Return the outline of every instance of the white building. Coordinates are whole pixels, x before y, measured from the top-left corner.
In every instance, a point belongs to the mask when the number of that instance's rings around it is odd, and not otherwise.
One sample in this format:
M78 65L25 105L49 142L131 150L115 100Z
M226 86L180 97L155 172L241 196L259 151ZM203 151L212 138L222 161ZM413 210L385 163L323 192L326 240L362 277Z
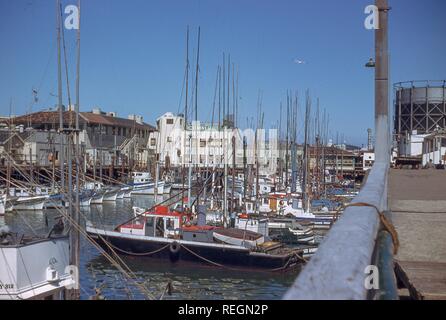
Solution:
M168 112L157 119L157 131L152 133L149 137L148 148L156 151L157 157L160 162L165 165L176 166L187 165L191 162L194 166L205 167L221 166L226 162L231 167L233 163L233 148L235 148L235 163L237 168L242 168L244 155L243 138L246 137L246 152L247 164L255 164L256 160L256 153L259 162L266 173L275 172L277 164L278 151L277 144L277 135L274 137L274 132L269 131L268 143L264 131L258 131L257 142L257 150L255 147L255 134L253 130L222 129L216 124L211 124L196 122L188 123L185 130L183 115L175 115L170 112Z
M363 170L366 171L371 169L375 161L375 155L374 151L368 150L366 151L362 151L362 160Z
M446 164L446 130L440 130L425 137L423 145L422 156L422 165L424 166L432 160L432 163L436 165L441 164Z
M423 152L423 144L424 138L429 135L427 134L417 134L416 130L409 134L402 136L398 144L399 155L402 156L420 156Z

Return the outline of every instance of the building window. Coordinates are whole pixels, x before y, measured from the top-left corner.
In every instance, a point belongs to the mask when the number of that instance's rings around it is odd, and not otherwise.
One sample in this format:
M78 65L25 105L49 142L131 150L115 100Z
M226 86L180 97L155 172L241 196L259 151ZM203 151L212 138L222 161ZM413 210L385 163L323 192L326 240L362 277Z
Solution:
M168 118L167 120L166 118L166 124L172 125L174 122L172 118Z
M155 138L151 138L150 143L151 146L155 146L156 144L156 139Z
M172 137L168 136L167 138L167 142L172 142Z
M206 140L204 139L200 139L200 147L205 147L206 145Z

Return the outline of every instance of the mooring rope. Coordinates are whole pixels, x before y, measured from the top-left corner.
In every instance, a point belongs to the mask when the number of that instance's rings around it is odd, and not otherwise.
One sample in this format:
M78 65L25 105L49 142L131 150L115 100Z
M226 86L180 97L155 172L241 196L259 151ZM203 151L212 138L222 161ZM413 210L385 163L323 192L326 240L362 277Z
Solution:
M375 209L379 216L381 222L385 230L391 235L393 244L394 246L394 254L395 256L398 252L399 246L400 245L397 231L391 221L385 216L383 212L379 210L377 206L369 203L363 202L358 202L354 203L350 203L344 206L343 209L345 209L349 207L371 207Z
M109 241L106 240L101 236L100 237L103 242L107 241L108 245L109 245L114 249L118 251L128 255L139 256L148 256L162 251L170 246L170 244L168 244L164 246L163 247L150 252L140 253L136 253L127 251L119 248L114 245Z

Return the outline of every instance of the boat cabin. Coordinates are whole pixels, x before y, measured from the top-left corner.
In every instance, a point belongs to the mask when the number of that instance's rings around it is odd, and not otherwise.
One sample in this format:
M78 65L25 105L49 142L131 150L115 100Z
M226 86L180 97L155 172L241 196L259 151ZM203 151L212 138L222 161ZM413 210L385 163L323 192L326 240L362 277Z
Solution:
M181 229L183 225L189 222L189 217L188 215L176 212L170 212L167 206L157 206L153 212L146 212L132 222L127 224L122 225L119 229L121 233L155 237L174 238L179 238Z
M133 172L132 176L134 185L135 184L147 183L151 182L151 174L148 172Z

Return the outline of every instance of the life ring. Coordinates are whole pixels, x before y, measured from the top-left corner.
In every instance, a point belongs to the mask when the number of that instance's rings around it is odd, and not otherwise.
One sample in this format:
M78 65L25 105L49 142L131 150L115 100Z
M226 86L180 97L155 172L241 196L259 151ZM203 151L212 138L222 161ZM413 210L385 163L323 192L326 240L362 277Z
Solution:
M176 241L174 241L170 244L169 248L170 254L170 258L173 262L174 261L178 260L179 256L179 254L181 247L180 243Z

